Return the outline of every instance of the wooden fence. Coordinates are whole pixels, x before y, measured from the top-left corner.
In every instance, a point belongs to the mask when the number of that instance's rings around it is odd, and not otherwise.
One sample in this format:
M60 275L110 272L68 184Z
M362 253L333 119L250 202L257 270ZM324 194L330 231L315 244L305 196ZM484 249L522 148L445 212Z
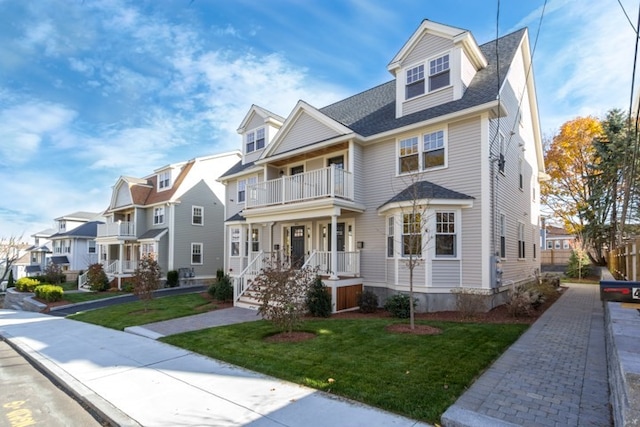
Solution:
M608 267L609 271L613 274L616 279L621 280L637 281L640 274L640 239L628 242L626 245L619 247L609 252L607 257Z
M571 255L572 249L546 249L541 252L541 265L567 265Z

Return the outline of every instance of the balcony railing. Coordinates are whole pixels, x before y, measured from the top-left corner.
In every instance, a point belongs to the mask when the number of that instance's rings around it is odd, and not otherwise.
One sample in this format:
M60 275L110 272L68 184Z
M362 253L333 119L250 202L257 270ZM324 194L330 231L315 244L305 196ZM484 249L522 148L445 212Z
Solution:
M131 222L123 221L116 222L109 223L103 224L98 224L97 233L97 237L136 237L135 223Z
M253 208L280 204L295 203L315 199L331 197L337 197L353 201L353 175L349 172L332 166L303 173L249 185L246 188L246 208Z

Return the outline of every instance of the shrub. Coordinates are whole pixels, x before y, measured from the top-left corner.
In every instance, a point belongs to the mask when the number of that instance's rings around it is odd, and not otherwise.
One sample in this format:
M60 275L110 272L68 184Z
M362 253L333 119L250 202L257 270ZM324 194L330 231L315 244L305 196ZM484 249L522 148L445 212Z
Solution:
M224 275L215 285L214 294L212 295L216 300L224 302L231 301L234 295L232 281L229 275Z
M43 284L36 287L34 291L36 297L45 301L50 302L54 302L59 301L62 299L64 292L62 287L60 286L48 284Z
M166 287L173 288L173 287L177 287L179 283L179 272L176 270L172 270L167 272L167 278Z
M360 312L365 313L372 313L376 312L379 304L378 296L373 292L369 290L365 290L365 291L358 294L357 301L358 307L359 305Z
M57 264L50 262L47 266L45 270L44 279L45 282L53 284L58 284L62 283L66 281L66 275L62 272L62 268Z
M393 317L400 318L410 318L410 299L408 295L404 294L396 294L386 300L384 307ZM415 309L417 302L414 298L413 305Z
M574 249L571 253L568 263L566 273L567 277L574 278L582 278L591 275L591 264L588 256L586 251L579 249Z
M7 288L10 288L15 286L15 282L13 274L13 270L10 270L9 273L8 279Z
M103 269L103 265L99 263L89 265L87 273L87 283L92 291L97 292L101 292L105 291L109 289L109 281L107 276Z
M317 276L307 293L306 300L306 304L309 311L313 316L326 318L330 317L332 312L331 295L328 288L323 283L320 277Z
M509 313L515 317L523 317L532 316L537 308L545 301L544 293L535 285L521 285L510 291L509 299L505 304Z
M479 289L467 288L457 288L450 291L456 295L456 310L462 314L463 318L472 318L475 313L485 311L485 297L483 292Z
M22 277L15 282L15 288L20 292L34 292L35 288L40 285L40 281L35 279L26 277Z
M122 291L130 293L133 293L135 286L133 282L131 281L126 281L122 283L121 287Z
M222 280L225 275L224 270L222 269L217 269L216 273L216 277L217 281L218 281Z
M285 332L290 333L302 323L303 317L306 312L306 297L309 287L313 284L316 274L314 270L308 268L298 269L285 267L280 264L274 263L265 267L253 282L253 286L259 296L260 304L258 311L264 318L269 320L277 327Z
M216 294L217 282L214 281L208 288L207 291L211 298L216 299Z

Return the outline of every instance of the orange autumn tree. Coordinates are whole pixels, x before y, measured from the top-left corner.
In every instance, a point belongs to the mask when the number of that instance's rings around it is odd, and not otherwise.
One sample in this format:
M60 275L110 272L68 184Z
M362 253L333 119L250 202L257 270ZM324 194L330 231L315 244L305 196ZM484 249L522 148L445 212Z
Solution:
M589 208L592 197L594 177L599 173L599 159L593 144L594 140L602 138L603 130L600 121L592 116L575 118L563 124L558 134L554 136L545 154L546 173L552 178L541 183L541 201L552 212L554 217L562 220L568 232L581 237L580 241L589 246L589 241L585 241L583 233L588 222Z

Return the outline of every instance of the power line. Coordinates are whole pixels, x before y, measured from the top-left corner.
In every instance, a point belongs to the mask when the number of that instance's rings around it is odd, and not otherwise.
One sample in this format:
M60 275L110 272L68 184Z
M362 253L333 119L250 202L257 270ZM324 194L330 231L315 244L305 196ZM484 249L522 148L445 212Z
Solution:
M633 30L636 35L638 35L638 31L636 27L633 24L628 14L627 13L625 8L621 1L622 0L618 0L618 4L619 4L626 18Z

